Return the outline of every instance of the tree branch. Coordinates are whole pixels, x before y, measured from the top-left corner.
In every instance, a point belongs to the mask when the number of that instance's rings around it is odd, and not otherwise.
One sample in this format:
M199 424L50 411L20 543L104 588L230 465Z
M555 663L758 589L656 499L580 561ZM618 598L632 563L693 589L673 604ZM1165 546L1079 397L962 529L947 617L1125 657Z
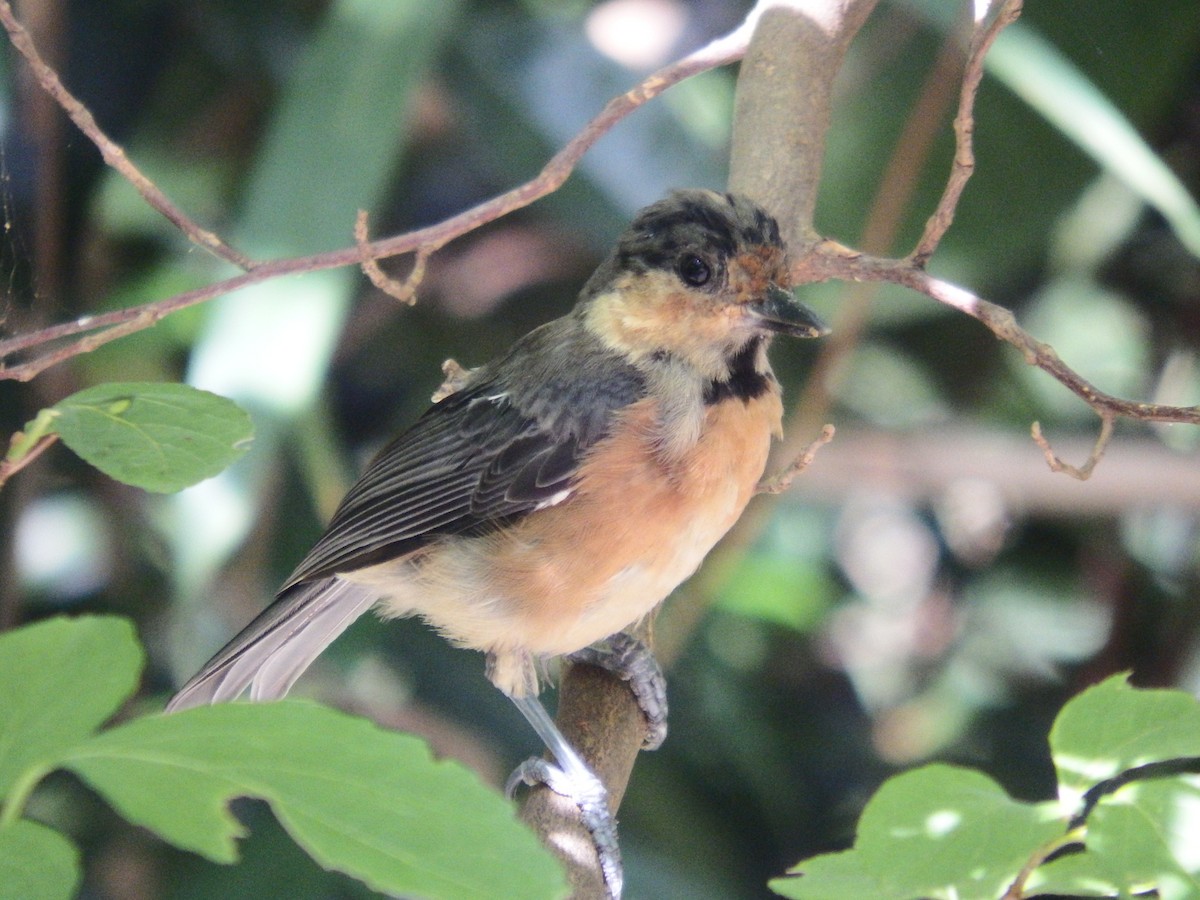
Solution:
M158 301L63 323L0 341L0 379L29 380L52 365L152 325L173 312L255 284L289 275L354 265L413 252L427 257L450 241L550 194L563 184L588 150L623 118L670 87L698 73L736 61L744 54L754 18L750 17L737 29L650 75L631 90L613 99L570 141L550 159L535 178L437 224L392 237L313 255L254 263L247 260L246 273ZM12 16L7 0L0 0L0 15L15 44L19 39L40 63L44 86L61 103L74 104L67 110L81 130L100 147L127 178L132 167L122 151L101 135L89 112L65 91L56 75L41 61L27 34ZM14 354L91 332L88 337L35 356L15 365L9 361ZM139 179L148 183L158 201L147 200L170 218L183 215L140 172L131 178L136 187Z
M729 190L754 198L777 217L786 242L795 255L820 242L813 223L832 104L833 83L852 40L878 0L763 0L754 10L762 18L740 70L735 103L730 160Z
M0 22L8 33L11 44L27 61L37 82L59 105L75 125L99 150L105 162L129 182L149 205L165 217L194 243L246 271L255 267L254 261L226 243L214 233L201 227L176 206L127 156L124 150L103 132L88 109L65 87L57 74L42 57L29 33L16 18L8 0L0 0Z
M556 721L562 733L606 787L610 812L616 816L646 732L645 720L626 683L606 670L587 664L571 664L566 666L560 680ZM579 809L574 803L543 786L538 786L523 795L519 814L565 864L574 900L606 900L608 893L591 837L580 821Z

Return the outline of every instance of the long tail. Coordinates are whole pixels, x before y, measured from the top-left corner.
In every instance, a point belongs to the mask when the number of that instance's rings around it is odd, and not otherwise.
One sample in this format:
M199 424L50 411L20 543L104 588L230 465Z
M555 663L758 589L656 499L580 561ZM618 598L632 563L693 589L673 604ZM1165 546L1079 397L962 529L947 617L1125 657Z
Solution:
M166 709L172 711L234 699L250 686L252 700L270 700L282 697L305 670L345 629L374 604L378 595L366 588L332 577L294 587L286 591L214 656L169 702Z

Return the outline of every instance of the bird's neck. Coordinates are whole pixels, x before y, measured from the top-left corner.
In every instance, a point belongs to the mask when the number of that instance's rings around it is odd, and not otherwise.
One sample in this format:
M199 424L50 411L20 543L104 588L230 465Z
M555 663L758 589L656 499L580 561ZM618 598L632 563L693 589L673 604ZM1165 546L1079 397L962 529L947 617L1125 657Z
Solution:
M773 388L775 379L767 357L768 337L754 337L727 359L727 374L723 377L711 378L705 387L704 398L706 403L713 404L729 400L748 402L761 396Z

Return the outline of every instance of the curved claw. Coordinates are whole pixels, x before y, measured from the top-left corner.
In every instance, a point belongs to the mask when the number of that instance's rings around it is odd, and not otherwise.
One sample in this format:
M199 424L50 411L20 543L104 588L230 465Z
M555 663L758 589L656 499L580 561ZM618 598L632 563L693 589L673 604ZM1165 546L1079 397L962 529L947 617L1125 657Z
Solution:
M572 661L596 666L611 673L628 684L646 720L647 729L643 744L644 750L654 750L661 746L667 735L668 710L665 677L651 650L644 642L626 632L618 632L607 639L571 654L568 658Z

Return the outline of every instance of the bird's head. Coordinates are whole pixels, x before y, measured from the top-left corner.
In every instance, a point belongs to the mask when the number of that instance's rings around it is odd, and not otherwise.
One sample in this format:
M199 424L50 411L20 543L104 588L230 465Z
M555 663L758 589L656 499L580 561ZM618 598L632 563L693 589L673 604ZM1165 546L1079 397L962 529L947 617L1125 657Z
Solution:
M621 237L613 253L592 278L584 292L584 309L588 325L610 346L635 360L666 354L686 362L710 377L720 377L733 358L753 340L762 343L774 333L813 338L829 332L816 314L793 297L786 250L776 221L758 205L743 197L704 190L682 190L641 210Z

